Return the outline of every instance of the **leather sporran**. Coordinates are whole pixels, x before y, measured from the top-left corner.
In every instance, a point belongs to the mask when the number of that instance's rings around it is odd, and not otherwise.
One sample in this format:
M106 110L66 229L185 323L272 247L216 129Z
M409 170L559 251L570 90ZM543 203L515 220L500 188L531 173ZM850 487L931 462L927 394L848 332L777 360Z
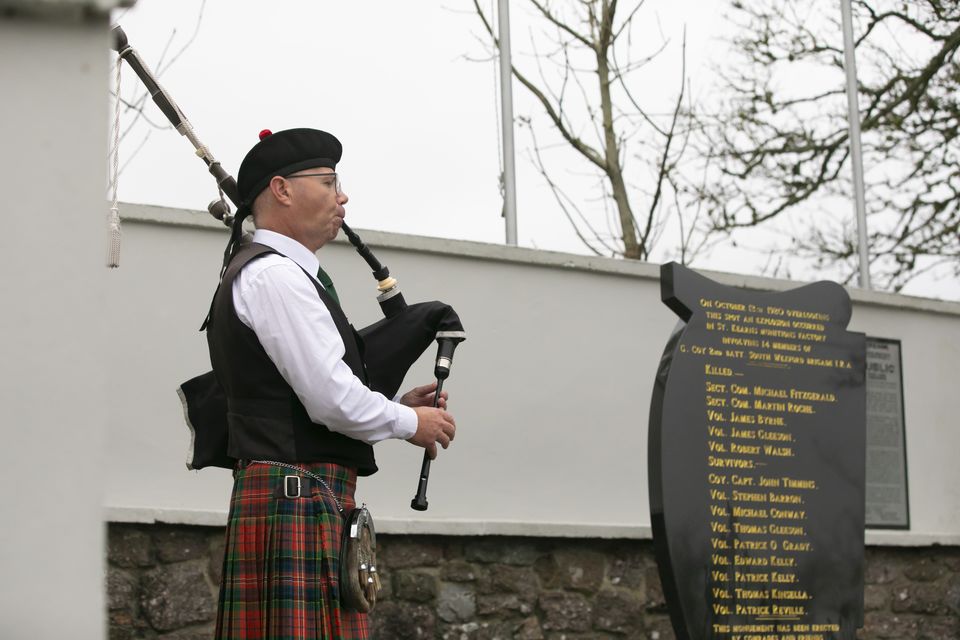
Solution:
M368 614L374 607L381 584L376 563L376 542L375 531L371 514L364 504L351 510L345 520L341 547L339 576L340 582L340 602L344 609Z

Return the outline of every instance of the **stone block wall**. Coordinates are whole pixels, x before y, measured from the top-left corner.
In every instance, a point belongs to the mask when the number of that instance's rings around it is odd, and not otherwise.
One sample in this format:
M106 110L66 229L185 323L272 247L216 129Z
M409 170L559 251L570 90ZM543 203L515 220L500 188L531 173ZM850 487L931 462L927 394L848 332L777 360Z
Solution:
M379 640L408 639L491 640L495 638L537 640L625 638L673 640L650 541L549 538L409 536L378 535L378 564L383 572L384 591L372 617L373 637ZM107 584L110 640L161 638L169 640L198 640L211 638L223 549L223 528L109 524ZM866 627L857 634L863 640L960 640L960 547L868 548L865 594Z

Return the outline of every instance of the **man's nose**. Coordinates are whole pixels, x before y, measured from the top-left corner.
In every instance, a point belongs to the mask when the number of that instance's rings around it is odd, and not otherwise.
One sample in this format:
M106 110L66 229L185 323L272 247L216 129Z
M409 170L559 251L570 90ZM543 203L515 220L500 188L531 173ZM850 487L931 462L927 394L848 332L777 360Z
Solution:
M337 194L337 200L338 204L342 205L346 204L349 200L349 196L344 192L342 191Z

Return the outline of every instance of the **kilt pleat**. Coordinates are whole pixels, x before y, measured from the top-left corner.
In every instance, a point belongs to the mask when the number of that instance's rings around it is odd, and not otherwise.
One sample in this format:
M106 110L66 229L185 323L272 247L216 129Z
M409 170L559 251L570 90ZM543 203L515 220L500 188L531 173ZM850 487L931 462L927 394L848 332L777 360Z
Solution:
M253 463L236 471L226 534L226 544L215 638L227 640L360 640L368 637L367 614L344 611L339 604L339 548L343 527L343 519L329 494L309 480L310 495L288 499L278 493L286 475L294 475L298 472L270 465ZM356 473L352 470L335 464L314 463L298 465L324 478L347 511L353 508Z

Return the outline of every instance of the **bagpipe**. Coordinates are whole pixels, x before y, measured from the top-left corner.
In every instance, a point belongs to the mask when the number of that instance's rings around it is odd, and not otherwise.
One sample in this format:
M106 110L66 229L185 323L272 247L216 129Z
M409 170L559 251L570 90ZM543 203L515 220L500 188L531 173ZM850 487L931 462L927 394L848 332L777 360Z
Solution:
M383 319L358 331L365 346L364 354L369 388L391 399L396 395L407 372L435 340L438 345L434 371L437 382L434 405L438 405L444 381L449 377L456 346L466 338L461 321L452 307L439 301L407 304L396 280L356 233L344 222L342 229L349 241L371 269L377 284L377 300L384 315ZM185 416L191 432L191 451L187 466L191 469L210 467L234 468L236 461L227 455L227 397L211 371L183 383L178 390L185 409ZM129 44L126 35L117 25L113 30L113 48L129 65L144 84L157 106L179 133L188 139L216 181L221 196L208 205L209 214L231 228L234 220L224 196L239 208L240 204L236 181L198 138L191 124L167 92L161 87L140 56ZM410 508L422 511L428 508L426 493L431 460L425 451L416 493Z

